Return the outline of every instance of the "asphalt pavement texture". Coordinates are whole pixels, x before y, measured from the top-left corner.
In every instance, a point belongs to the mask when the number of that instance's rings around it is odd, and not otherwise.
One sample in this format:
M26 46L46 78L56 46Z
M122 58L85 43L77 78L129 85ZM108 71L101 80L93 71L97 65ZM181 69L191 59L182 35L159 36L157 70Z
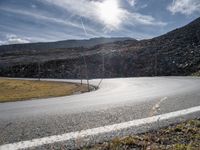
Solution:
M0 104L0 145L43 137L88 129L130 121L135 119L139 119L184 109L200 105L200 78L196 77L145 77L143 78L124 78L104 79L99 89L91 92L69 96L45 99L3 103ZM100 79L93 80L90 80L90 84L94 85L98 85ZM80 82L77 80L55 80L57 81L76 82ZM55 144L53 149L59 148L60 144ZM195 117L200 117L197 113ZM52 147L47 147L43 147L44 149Z

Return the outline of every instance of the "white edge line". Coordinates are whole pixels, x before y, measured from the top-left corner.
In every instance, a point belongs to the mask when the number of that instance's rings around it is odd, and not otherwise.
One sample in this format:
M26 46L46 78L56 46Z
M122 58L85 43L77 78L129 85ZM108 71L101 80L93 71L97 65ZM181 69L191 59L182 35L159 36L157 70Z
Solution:
M115 131L143 125L152 123L156 123L158 120L161 121L167 120L171 118L181 117L182 116L194 113L200 111L200 106L196 106L198 107L194 107L178 111L168 113L151 117L140 119L130 121L117 124L109 125L96 128L90 129L74 132L67 133L59 135L55 135L47 137L40 138L27 141L23 141L15 143L8 144L2 145L0 146L0 150L15 150L28 148L33 147L41 146L43 145L50 144L58 142L67 141L73 139L82 138L90 136L99 135L97 134L107 133Z

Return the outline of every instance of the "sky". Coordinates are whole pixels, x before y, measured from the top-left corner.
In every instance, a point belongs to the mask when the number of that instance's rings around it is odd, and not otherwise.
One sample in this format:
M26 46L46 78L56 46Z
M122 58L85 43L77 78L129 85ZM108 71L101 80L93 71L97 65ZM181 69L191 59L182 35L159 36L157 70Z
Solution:
M185 25L192 21L200 16L200 0L0 0L0 45L21 43L40 42L55 41L71 39L86 39L98 37L131 37L137 39L147 39L158 36Z

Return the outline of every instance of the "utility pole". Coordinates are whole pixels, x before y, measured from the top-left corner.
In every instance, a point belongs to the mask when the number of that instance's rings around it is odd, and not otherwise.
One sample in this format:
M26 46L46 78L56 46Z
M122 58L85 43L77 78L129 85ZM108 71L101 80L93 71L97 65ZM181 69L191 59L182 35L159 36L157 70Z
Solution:
M79 69L79 75L81 82L81 86L82 84L82 69L80 64Z
M158 55L157 49L155 53L155 57L154 70L155 76L157 76L157 62L158 64L157 60L158 58L157 59Z
M41 66L40 61L39 59L37 65L38 63L38 79L40 82L41 77L40 76L41 71L40 73L41 69Z
M105 69L105 63L104 54L102 52L102 74L103 74L102 78L104 78L104 77L105 73L104 75Z
M88 67L86 61L85 56L82 55L84 61L86 72L86 81L87 79L88 92L90 91L89 80L88 71Z
M102 77L97 87L98 87L98 89L101 84L103 80L105 73L104 75L105 69L105 63L104 54L102 52Z

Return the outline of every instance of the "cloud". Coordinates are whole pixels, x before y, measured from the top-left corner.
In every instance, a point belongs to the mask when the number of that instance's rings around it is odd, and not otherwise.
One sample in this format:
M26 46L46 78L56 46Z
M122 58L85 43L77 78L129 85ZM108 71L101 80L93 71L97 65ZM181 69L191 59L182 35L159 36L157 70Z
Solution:
M127 15L129 19L128 21L127 19L127 23L133 25L138 24L152 26L163 26L167 25L167 23L160 21L157 20L151 16L145 15L143 15L139 13L132 13L126 12L128 13Z
M173 13L171 14L180 13L186 15L190 15L194 13L195 12L200 12L200 0L173 0L173 2L166 8L171 12Z
M138 24L147 25L162 26L167 24L165 23L157 20L151 16L147 15L145 15L135 12L131 12L127 9L124 8L120 6L119 0L102 0L100 1L88 0L44 0L50 4L58 6L73 14L74 15L81 16L94 22L100 24L104 26L108 29L112 31L112 30L116 30L120 29L123 25L131 24L134 25ZM135 0L128 0L129 4L134 5L135 5ZM110 12L109 10L105 15L105 12L102 13L102 11L107 11L108 9L106 8L110 8ZM116 15L115 17L113 14L114 12ZM103 13L103 18L102 16Z
M0 41L0 45L3 45L4 43L4 41Z
M18 35L12 34L7 34L6 36L6 40L4 41L0 41L0 45L4 45L15 44L26 43L30 43L30 38L20 37L16 36Z
M103 25L112 30L113 29L117 29L122 21L125 17L124 14L124 10L118 7L118 0L107 0L99 1L81 0L46 0L46 2L60 7L64 9L70 13L74 15L83 17L84 18L88 19L93 22ZM114 18L114 14L112 17L112 12L116 13L117 15L118 16ZM106 15L107 16L108 19L106 19ZM105 12L106 13L108 14L105 15ZM109 6L110 4L110 8ZM112 19L112 23L111 21Z
M135 6L136 2L136 0L127 0L127 1L131 6Z
M33 4L31 4L31 7L35 9L36 7L37 9L37 6Z

